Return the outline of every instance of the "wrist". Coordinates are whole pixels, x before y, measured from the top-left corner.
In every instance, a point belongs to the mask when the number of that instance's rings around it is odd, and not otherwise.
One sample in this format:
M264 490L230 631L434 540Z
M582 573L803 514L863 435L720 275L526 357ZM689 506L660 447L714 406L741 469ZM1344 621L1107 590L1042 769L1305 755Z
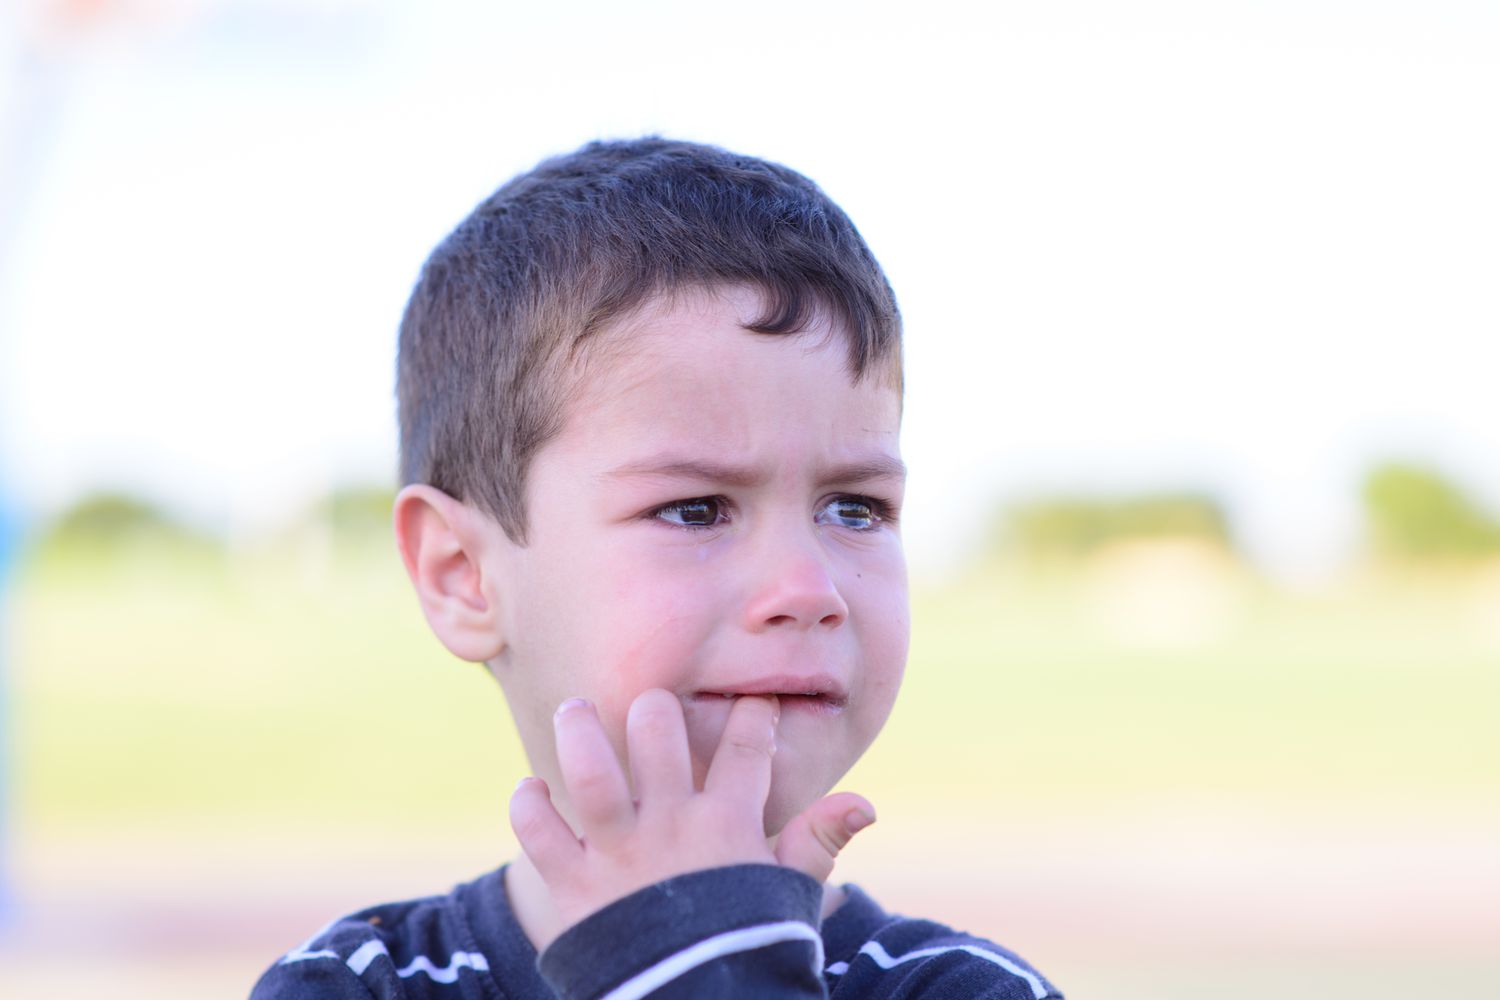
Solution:
M805 975L821 975L822 943L818 934L824 887L804 873L773 864L742 864L698 871L670 878L615 901L562 932L539 957L541 973L563 997L594 997L634 977L687 975L704 965L770 947L798 953L795 960Z

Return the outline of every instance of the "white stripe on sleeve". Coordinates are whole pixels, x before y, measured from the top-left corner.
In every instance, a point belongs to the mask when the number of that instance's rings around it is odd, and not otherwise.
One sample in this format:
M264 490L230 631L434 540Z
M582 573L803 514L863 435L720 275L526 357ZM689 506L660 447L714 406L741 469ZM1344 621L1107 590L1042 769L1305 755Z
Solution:
M822 969L824 959L821 935L809 925L798 921L787 921L749 927L723 933L703 940L664 959L628 980L605 995L601 1000L639 1000L674 979L705 963L727 955L791 941L804 940L814 945L814 968Z
M338 918L326 924L316 932L307 940L283 957L280 964L286 964L318 958L337 958L337 952L328 949L312 950L312 945L327 933L342 918Z
M484 954L476 952L456 952L451 956L448 966L440 968L435 967L427 957L419 956L413 959L411 963L396 972L400 978L409 978L420 972L424 972L437 983L456 983L460 968L468 967L480 971L488 971L489 967Z
M860 950L859 954L868 955L881 969L889 969L899 964L953 951L962 951L991 962L1027 982L1036 1000L1042 1000L1047 994L1047 988L1034 973L1003 956L973 945L941 946L919 949L894 957L890 956L878 942L873 940L866 943ZM831 974L840 975L847 973L849 963L838 962L829 965L826 971Z
M460 969L467 967L480 971L488 971L489 967L485 957L481 952L453 952L447 965L439 968L426 956L417 956L406 966L396 971L399 978L410 978L423 972L436 983L450 984L457 981ZM361 975L377 957L390 954L381 940L370 940L360 947L345 962L356 975Z
M357 975L362 975L372 962L381 955L388 955L388 950L382 941L376 939L368 941L357 949L346 961L347 966Z

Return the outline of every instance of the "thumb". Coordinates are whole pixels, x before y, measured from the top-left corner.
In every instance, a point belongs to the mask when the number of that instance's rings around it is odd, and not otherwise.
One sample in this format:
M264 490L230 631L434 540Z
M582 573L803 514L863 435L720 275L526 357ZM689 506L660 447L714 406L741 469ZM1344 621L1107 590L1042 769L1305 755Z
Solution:
M833 870L835 857L856 833L875 821L874 807L862 796L849 792L840 792L815 802L789 822L778 838L775 853L778 864L801 871L820 882L825 882Z

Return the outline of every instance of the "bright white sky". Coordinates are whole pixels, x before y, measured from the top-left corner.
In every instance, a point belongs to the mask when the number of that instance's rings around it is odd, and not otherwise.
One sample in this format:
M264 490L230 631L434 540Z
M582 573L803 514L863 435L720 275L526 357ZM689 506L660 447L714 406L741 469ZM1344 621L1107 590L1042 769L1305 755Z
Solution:
M593 137L660 131L778 159L814 177L850 212L887 268L908 319L907 455L914 472L906 537L917 568L938 569L980 542L999 499L1049 488L1206 488L1224 496L1252 553L1283 575L1315 574L1337 563L1357 537L1356 483L1373 457L1402 454L1442 464L1500 506L1500 14L1485 2L1034 2L981 5L836 3L595 3L209 2L123 6L85 42L23 55L33 17L13 10L0 25L4 123L0 148L0 477L22 509L41 516L92 487L132 488L204 521L247 531L276 522L331 484L389 478L394 464L392 377L395 325L424 255L478 201L514 172Z

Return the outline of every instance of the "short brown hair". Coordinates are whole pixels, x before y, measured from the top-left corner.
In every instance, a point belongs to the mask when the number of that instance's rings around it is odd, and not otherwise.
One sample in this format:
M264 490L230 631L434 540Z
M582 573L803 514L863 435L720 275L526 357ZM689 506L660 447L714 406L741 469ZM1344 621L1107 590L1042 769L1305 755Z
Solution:
M746 328L762 334L794 334L825 314L847 339L848 370L856 382L873 369L901 386L901 322L894 295L879 265L847 216L810 180L783 166L710 146L658 138L590 143L574 153L552 158L507 183L476 208L429 256L407 306L399 334L398 381L402 482L427 483L486 511L518 543L525 539L524 482L530 459L561 427L569 383L568 363L591 334L658 295L695 286L748 285L764 293L765 313Z

